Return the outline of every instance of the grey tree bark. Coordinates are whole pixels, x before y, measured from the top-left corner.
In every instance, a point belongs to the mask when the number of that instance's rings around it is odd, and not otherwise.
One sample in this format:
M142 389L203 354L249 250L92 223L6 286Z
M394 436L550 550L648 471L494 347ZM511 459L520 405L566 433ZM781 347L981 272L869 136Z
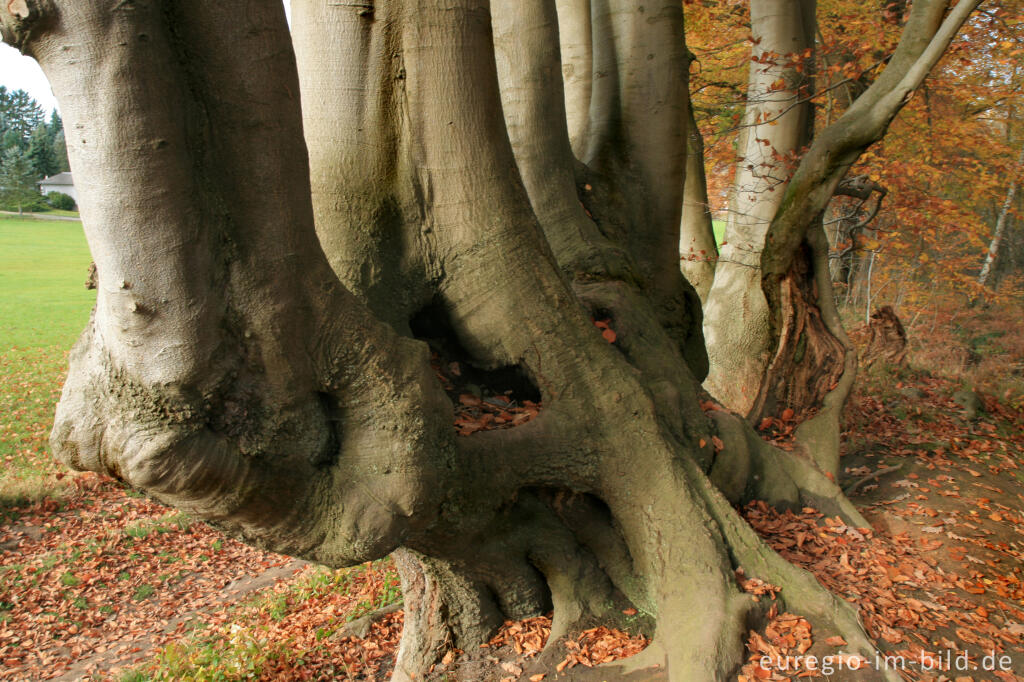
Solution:
M752 0L750 6L753 47L736 174L731 194L723 246L705 307L704 330L709 352L710 370L705 386L719 401L745 415L751 412L758 397L762 379L774 350L767 303L761 288L760 258L769 224L779 208L786 185L802 148L809 143L813 132L813 110L809 99L811 84L807 74L796 68L806 51L814 48L816 3L799 0Z
M818 632L845 636L850 650L874 658L854 608L767 549L731 506L754 497L780 505L812 505L860 526L866 522L811 459L767 446L737 416L701 410L699 384L705 369L698 302L676 263L686 135L682 12L677 2L596 1L587 7L595 65L582 165L569 155L569 128L522 133L547 122L561 56L551 49L520 51L507 37L518 30L527 46L556 45L551 0L512 5L482 0L398 0L359 5L293 0L293 38L276 2L14 0L0 9L2 38L37 59L47 72L65 115L72 167L82 188L81 211L98 272L98 301L90 323L74 350L51 441L55 454L74 468L101 471L204 518L251 543L337 567L393 553L404 580L406 624L394 678L423 679L451 648L473 653L503 620L555 610L549 656L557 656L557 637L596 622L622 623L622 608L633 605L654 641L643 654L609 671L609 678L656 664L673 680L725 679L742 663L742 638L768 607L738 589L735 569L782 587L782 606L809 616ZM520 426L455 437L452 403L431 368L427 343L427 337L483 377L512 374L543 405L538 417ZM610 319L618 338L610 345L591 322L597 316ZM534 135L550 135L549 159L532 144Z
M689 283L694 287L702 305L706 303L712 284L719 253L715 238L704 163L704 143L694 117L692 107L687 106L687 155L679 246L681 270Z
M822 214L851 166L865 149L882 137L894 117L922 82L977 4L974 0L951 7L945 0L914 3L899 44L881 75L869 85L836 122L820 131L789 177L776 178L771 171L787 157L773 152L767 159L756 156L763 137L756 127L745 128L747 159L737 173L737 189L755 183L739 196L753 205L731 204L733 231L727 228L726 241L705 310L705 331L712 367L706 385L717 397L755 422L790 407L799 415L816 408L815 416L802 423L796 432L797 443L828 473L838 473L838 415L855 378L856 357L839 322L827 273L826 240L822 228ZM772 27L778 37L792 34L800 3L765 3L764 25ZM760 85L767 93L777 92L787 82L784 78ZM756 126L766 117L748 106L748 126ZM757 83L758 63L766 59L755 56L751 83ZM773 66L779 62L772 49L766 61ZM761 14L752 6L752 18L756 26ZM788 10L792 18L773 25ZM771 49L761 39L756 49ZM737 317L730 304L741 310Z

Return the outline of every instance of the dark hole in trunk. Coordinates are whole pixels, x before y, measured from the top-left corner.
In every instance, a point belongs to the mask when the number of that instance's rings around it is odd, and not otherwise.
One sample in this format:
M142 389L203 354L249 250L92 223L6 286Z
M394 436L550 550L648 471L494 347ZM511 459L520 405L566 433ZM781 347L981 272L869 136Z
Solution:
M442 304L434 302L419 310L410 320L409 325L414 337L427 342L433 352L435 365L442 383L456 401L460 395L469 394L486 401L488 397L503 396L518 404L528 401L538 405L541 400L541 392L528 373L521 366L511 365L488 369L468 352L459 339L451 323L449 314Z

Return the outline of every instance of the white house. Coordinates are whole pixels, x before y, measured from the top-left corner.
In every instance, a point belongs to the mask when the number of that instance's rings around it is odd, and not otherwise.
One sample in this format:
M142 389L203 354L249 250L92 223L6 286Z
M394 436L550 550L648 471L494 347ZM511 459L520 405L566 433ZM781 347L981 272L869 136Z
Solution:
M78 198L74 186L71 172L63 172L44 179L39 183L40 191L44 196L51 192L59 192L69 195L77 202Z

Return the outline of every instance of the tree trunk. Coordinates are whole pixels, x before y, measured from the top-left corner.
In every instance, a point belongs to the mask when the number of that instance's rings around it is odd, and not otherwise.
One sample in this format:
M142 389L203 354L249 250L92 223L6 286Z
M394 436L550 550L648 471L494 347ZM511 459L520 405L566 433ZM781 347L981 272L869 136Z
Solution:
M772 342L777 354L761 384L756 411L763 413L765 406L790 404L794 409L820 404L820 411L796 431L796 438L825 471L836 473L838 458L836 449L822 450L822 444L838 445L838 415L855 378L856 358L835 312L831 290L826 291L826 278L818 281L816 297L823 325L818 328L834 337L830 340L821 335L821 347L833 349L818 356L822 364L814 375L838 377L832 381L792 382L787 379L793 372L799 355L805 357L801 343L792 343L803 317L792 313L792 280L810 253L820 252L825 239L821 229L821 216L851 166L868 147L883 136L889 124L932 68L977 3L973 0L959 3L947 12L949 5L943 0L914 3L900 42L885 70L836 122L818 133L785 188L781 202L767 230L760 259L762 288L767 302ZM827 262L816 256L815 273L827 273ZM793 391L798 387L809 387L810 392Z
M687 144L687 154L679 248L681 269L688 282L693 286L702 304L706 303L713 280L718 257L718 248L715 239L704 165L704 148L703 139L694 118L692 107L687 106L688 131Z
M891 306L886 305L876 311L871 315L868 325L869 338L863 356L864 365L868 366L880 360L893 365L905 364L907 351L907 334L901 322Z
M807 77L795 67L814 44L814 4L792 0L753 0L751 4L751 30L755 41L748 83L747 103L739 145L740 154L729 204L729 211L723 245L705 308L704 330L709 352L710 370L705 386L719 401L745 415L751 412L759 392L763 376L774 352L767 302L761 288L760 258L769 224L779 208L788 181L801 148L809 142L813 124Z
M991 242L978 278L978 282L981 286L985 286L993 268L1005 230L1007 217L1019 184L1021 171L1024 166L1024 146L1022 146L1011 175L1006 197L999 213Z
M748 176L754 184L731 202L731 223L743 229L727 230L726 241L706 307L705 330L712 368L706 385L713 394L754 421L788 406L799 414L819 406L817 414L796 431L797 439L827 473L837 473L838 414L853 382L856 359L834 310L826 260L819 255L826 240L822 231L822 215L851 165L869 145L882 137L893 118L923 80L978 2L961 2L951 9L945 0L915 2L899 45L884 71L837 121L819 133L788 180L775 178L770 171L783 157L774 153L765 161L755 156L762 137L755 126L765 118L749 111L742 147L746 152L745 166L738 169L736 189L744 187ZM760 61L775 65L779 60L772 54L755 57L751 82L757 79ZM785 78L761 84L764 92L772 93L785 86ZM786 10L795 11L794 2L766 15L770 20ZM759 279L763 298L752 294L752 280ZM766 207L762 215L755 199L759 191ZM762 17L752 5L752 23ZM762 38L756 49L768 49ZM778 200L768 193L778 191Z
M87 235L98 270L98 300L89 326L75 347L50 443L71 467L106 472L258 545L336 567L395 553L406 597L406 624L394 674L397 680L422 679L452 648L474 653L502 621L554 610L553 638L596 621L621 624L623 607L634 606L654 640L644 653L607 673L657 664L674 680L727 679L743 661L741 639L767 608L737 587L736 568L781 588L781 606L809 616L818 632L845 636L851 651L875 658L853 608L767 548L731 507L754 496L781 505L813 505L854 525L867 524L820 468L807 458L767 446L736 416L700 409L700 310L676 263L685 142L680 79L682 27L679 3L595 2L594 41L603 81L594 83L588 165L577 168L594 221L588 226L571 208L567 132L556 130L547 162L516 127L542 125L556 56L552 50L515 51L508 31L521 31L525 46L553 45L551 0L523 4L521 14L483 0L407 0L357 5L294 0L294 55L280 4L229 0L101 4L56 0L20 0L0 9L4 39L38 59L51 80L74 139L69 144ZM466 368L492 391L541 404L538 416L522 425L455 436L452 400L431 368L430 352ZM493 10L503 64L501 89L491 26ZM605 318L617 334L612 344L592 322ZM562 189L547 193L543 178Z

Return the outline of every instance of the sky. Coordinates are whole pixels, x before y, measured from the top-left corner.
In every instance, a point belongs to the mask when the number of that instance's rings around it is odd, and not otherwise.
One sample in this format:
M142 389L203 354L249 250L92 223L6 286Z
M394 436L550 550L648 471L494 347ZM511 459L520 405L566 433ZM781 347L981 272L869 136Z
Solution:
M27 91L31 97L42 106L47 115L58 106L45 76L35 60L22 55L15 49L0 42L0 84L11 90L21 89ZM290 22L290 11L289 0L285 0L285 10Z
M10 90L22 89L28 92L30 96L38 102L48 115L57 106L48 82L39 66L33 59L23 56L15 49L5 44L0 43L0 85L6 86Z

